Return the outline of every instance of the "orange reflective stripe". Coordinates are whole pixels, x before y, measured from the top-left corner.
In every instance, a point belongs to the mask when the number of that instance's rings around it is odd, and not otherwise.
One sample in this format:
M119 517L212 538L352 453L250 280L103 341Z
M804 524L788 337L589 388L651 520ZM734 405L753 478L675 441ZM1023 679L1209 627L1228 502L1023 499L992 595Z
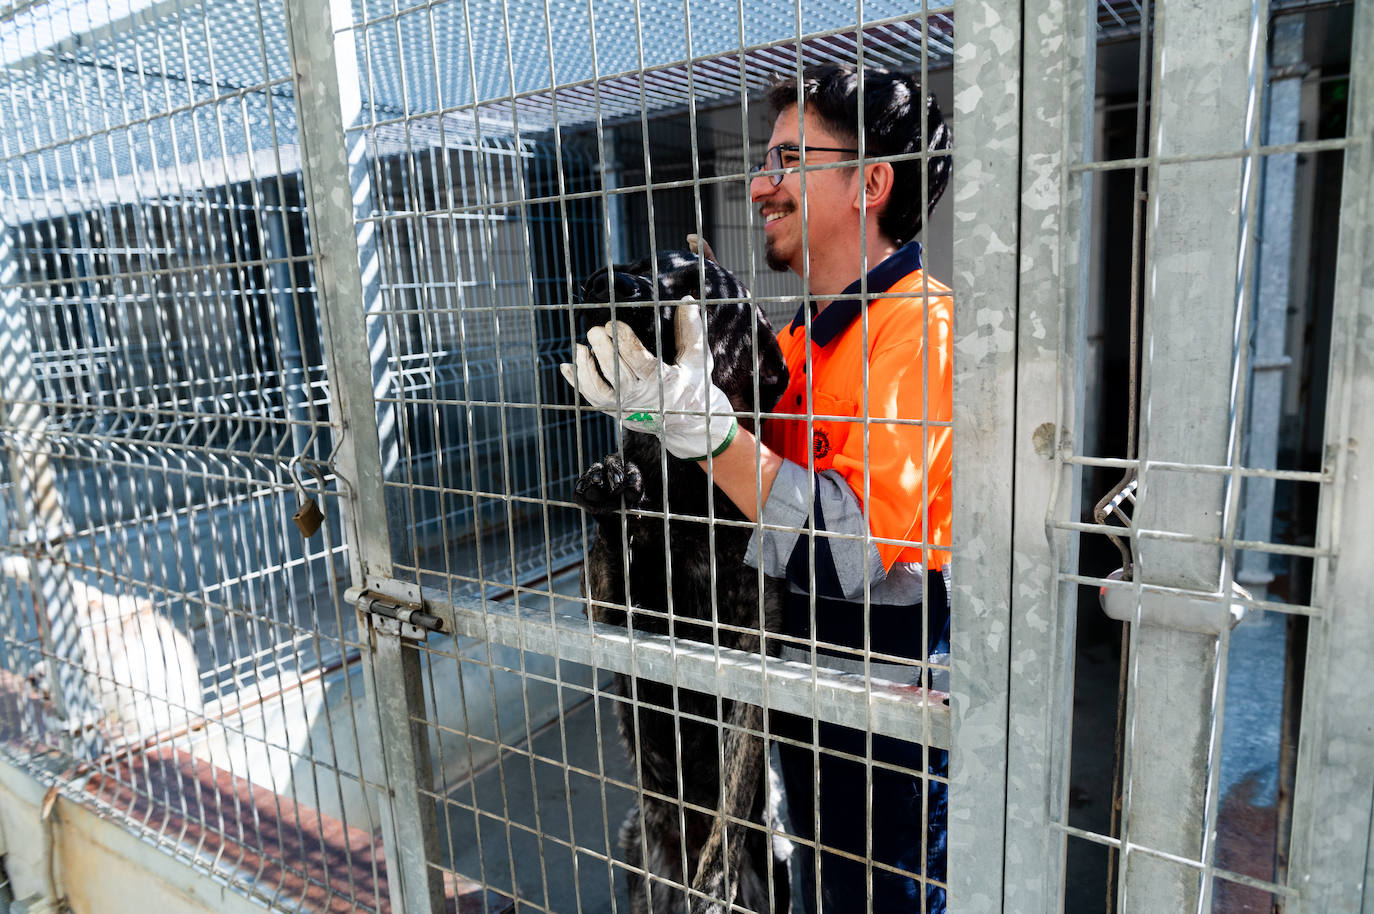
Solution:
M948 423L952 416L952 290L916 270L868 305L868 409L865 415L863 386L864 326L862 315L825 347L812 346L811 384L806 373L807 340L804 326L786 330L779 339L791 374L789 386L776 409L802 418L772 420L764 432L769 447L797 464L840 473L862 503L867 479L869 530L877 538L925 542L928 547L950 545L952 433L948 425L928 426L924 419ZM947 550L877 543L885 568L898 561L922 563L925 568L940 570L950 558ZM807 431L808 402L814 419L810 436ZM888 419L914 420L914 424L897 424ZM929 518L928 540L923 527Z

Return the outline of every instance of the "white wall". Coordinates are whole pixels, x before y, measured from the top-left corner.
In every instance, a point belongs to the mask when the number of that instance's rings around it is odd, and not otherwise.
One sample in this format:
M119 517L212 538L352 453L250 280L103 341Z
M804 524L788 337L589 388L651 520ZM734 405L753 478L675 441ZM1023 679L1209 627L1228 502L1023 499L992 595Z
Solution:
M42 820L45 785L6 756L0 754L0 846L15 901L26 903L30 914L57 910L49 883L50 862L56 893L74 914L148 914L152 912L177 912L181 914L245 914L263 911L263 907L98 814L94 809L59 796L54 802L49 827ZM45 832L51 835L51 853Z

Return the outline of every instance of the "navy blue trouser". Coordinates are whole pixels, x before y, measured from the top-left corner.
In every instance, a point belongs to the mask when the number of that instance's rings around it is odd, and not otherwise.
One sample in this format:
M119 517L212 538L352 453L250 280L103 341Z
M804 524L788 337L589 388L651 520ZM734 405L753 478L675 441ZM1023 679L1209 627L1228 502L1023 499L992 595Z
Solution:
M917 774L872 766L872 796L867 797L865 764L833 756L823 750L831 749L865 757L865 732L821 722L819 765L820 877L823 914L843 914L866 911L867 887L866 857L868 832L867 809L872 809L872 854L874 861L903 870L898 874L875 866L872 871L873 913L880 914L945 914L945 889L922 884L916 877L924 872L942 882L946 880L947 783L922 780ZM812 840L816 810L815 754L811 748L779 743L781 768L793 834ZM873 736L873 759L919 772L922 767L922 746L877 735ZM815 856L810 848L798 844L795 863L801 869L805 914L816 914ZM810 743L812 739L811 721L789 715L773 715L773 729L778 735ZM945 750L929 749L929 772L947 777L949 756ZM929 782L928 820L923 820L922 791ZM860 857L857 861L827 852L827 848L842 850ZM921 861L923 831L925 838L925 861Z

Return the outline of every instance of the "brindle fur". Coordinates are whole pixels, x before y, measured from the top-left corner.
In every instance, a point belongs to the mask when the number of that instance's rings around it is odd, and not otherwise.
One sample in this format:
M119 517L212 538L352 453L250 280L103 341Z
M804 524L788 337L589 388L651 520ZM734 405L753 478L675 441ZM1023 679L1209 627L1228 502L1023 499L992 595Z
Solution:
M760 708L727 700L719 710L715 696L617 674L616 689L626 699L637 698L639 713L620 702L620 733L641 775L641 804L631 809L620 830L620 841L629 866L628 887L632 914L687 911L687 895L674 885L690 884L692 914L727 911L731 902L756 912L790 910L790 844L778 835L777 789L762 789L769 774L761 732L764 719ZM775 630L781 608L776 587L742 562L750 535L749 528L707 524L707 516L742 521L740 511L710 485L702 469L665 453L656 437L626 431L622 451L590 467L576 483L576 501L598 518L596 538L585 563L591 618L643 632L666 634L757 653L761 627ZM754 410L756 383L759 409L770 410L787 384L787 370L767 318L749 302L747 288L716 263L707 247L704 261L689 252L661 252L656 264L646 261L593 274L583 286L583 302L608 302L614 287L615 317L629 324L650 351L676 353L673 314L678 301L689 294L703 303L714 362L713 379L739 412ZM693 519L672 519L666 531L662 517L643 517L621 509L661 512L667 510ZM611 309L592 309L585 326L601 325L611 318ZM713 629L711 621L745 630ZM723 710L725 727L712 723ZM671 714L675 695L681 718ZM671 613L668 563L671 559ZM646 882L640 870L657 877Z

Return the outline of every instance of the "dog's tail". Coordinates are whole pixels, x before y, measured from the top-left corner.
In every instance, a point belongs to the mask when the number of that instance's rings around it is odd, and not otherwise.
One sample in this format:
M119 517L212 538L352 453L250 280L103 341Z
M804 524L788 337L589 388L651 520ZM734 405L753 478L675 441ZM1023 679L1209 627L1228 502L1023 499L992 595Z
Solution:
M692 881L689 908L691 914L726 914L734 903L745 865L750 824L729 827L731 822L749 823L757 792L765 781L766 747L760 734L764 724L762 708L736 701L726 722L727 732L723 747L724 764L718 815L700 854Z

